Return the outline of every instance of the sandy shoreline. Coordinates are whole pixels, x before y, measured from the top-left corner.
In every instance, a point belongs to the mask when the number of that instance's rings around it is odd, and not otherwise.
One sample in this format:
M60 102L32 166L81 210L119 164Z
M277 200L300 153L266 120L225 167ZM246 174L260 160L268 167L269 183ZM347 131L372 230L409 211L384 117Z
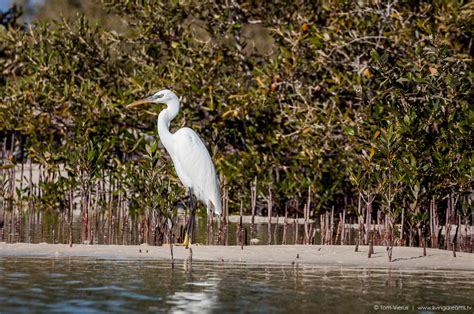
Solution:
M354 252L354 246L328 246L314 245L310 246L298 245L252 246L245 246L242 251L240 246L205 246L193 245L192 250L192 261L236 262L252 264L298 265L305 266L330 266L376 268L386 268L424 270L437 270L441 269L460 270L474 270L474 254L458 252L456 257L449 251L434 249L427 249L427 256L422 256L422 248L402 247L393 247L393 261L389 263L385 247L374 247L375 253L371 259L367 258L368 246L359 246L359 252ZM80 245L50 244L43 243L39 244L17 243L12 244L0 243L0 257L30 257L34 256L43 257L90 257L112 259L147 259L170 260L170 247L166 245L161 247L143 245L139 246L103 245ZM181 246L173 246L175 260L185 260L190 258L190 251Z

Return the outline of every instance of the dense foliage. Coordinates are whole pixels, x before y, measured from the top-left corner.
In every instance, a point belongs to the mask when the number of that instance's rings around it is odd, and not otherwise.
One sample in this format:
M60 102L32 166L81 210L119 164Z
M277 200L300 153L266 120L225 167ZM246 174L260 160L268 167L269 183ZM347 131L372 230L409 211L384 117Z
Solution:
M83 15L57 21L37 21L32 25L18 26L2 15L0 30L0 133L8 139L14 133L29 156L46 167L64 164L69 174L64 183L88 191L94 179L107 173L121 182L126 190L138 193L143 185L151 184L165 208L172 188L178 196L180 187L165 151L146 143L144 134L155 135L155 120L159 107L139 112L126 111L125 104L165 87L171 88L182 97L182 112L172 124L173 129L185 125L195 128L208 145L229 197L231 211L238 208L242 199L249 212L251 183L257 178L258 207L264 209L271 190L274 211L283 214L288 203L290 211L303 211L295 202L305 203L310 188L313 214L334 207L356 213L359 202L382 211L399 223L403 207L413 223L424 220L431 200L439 202L441 211L447 206L445 200L455 197L458 209L466 220L472 213L473 159L472 145L474 118L472 103L472 38L474 5L465 1L329 1L244 1L240 2L174 1L139 1L105 0L102 9L128 26L119 31L102 24L93 24ZM136 201L139 211L157 202ZM142 165L152 159L156 170ZM150 180L149 172L157 170L159 175ZM135 157L147 154L148 159Z

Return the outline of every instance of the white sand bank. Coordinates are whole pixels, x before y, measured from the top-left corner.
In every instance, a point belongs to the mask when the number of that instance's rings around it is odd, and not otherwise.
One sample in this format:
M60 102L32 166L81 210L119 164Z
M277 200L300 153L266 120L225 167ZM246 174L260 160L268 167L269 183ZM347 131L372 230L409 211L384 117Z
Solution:
M269 219L268 216L254 216L254 223L257 224L268 224ZM275 224L276 223L280 224L278 225L283 225L285 222L285 217L280 217L274 216L272 217L271 218L271 223ZM295 222L299 224L304 224L305 221L304 218L297 218L299 219L291 218L287 218L287 224L294 224ZM229 215L228 220L229 218L229 222L234 223L239 223L240 221L240 216L238 215ZM242 223L245 224L251 224L252 222L252 216L248 215L243 215L242 218ZM316 222L312 219L308 219L308 223L314 223Z
M339 266L385 268L416 269L433 270L437 269L474 270L474 254L458 252L456 257L449 251L433 249L427 249L427 256L423 256L423 248L399 247L394 247L392 262L388 261L385 247L375 247L375 253L369 260L367 256L368 246L359 247L359 252L354 252L354 246L322 246L318 245L308 246L299 245L271 246L245 246L242 251L239 246L204 246L192 245L192 261L244 262L250 264L267 264L290 265L295 264L313 266ZM11 256L73 257L78 256L106 258L153 259L170 260L170 249L168 245L160 247L143 245L139 246L99 245L75 245L71 246L60 244L36 244L18 243L12 244L0 243L0 257ZM189 259L190 251L181 246L173 246L175 259L180 260Z

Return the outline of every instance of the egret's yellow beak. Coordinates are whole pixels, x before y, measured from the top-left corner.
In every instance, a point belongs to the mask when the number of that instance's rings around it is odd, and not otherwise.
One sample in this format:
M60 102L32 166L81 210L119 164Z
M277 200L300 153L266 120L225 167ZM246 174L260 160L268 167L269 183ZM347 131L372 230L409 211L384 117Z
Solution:
M149 98L144 98L146 99L141 99L133 102L128 105L127 106L128 109L135 108L143 104L147 103L151 103L155 102L154 100Z

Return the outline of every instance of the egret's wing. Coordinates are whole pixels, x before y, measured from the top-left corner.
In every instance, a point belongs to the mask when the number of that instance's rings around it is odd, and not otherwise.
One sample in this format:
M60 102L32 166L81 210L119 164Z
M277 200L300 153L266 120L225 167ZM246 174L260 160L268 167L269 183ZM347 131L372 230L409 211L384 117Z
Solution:
M192 129L186 128L182 128L173 134L175 151L172 157L178 175L185 185L192 188L196 196L208 206L212 203L216 213L220 214L221 208L220 192L215 170L212 160L208 151L201 139Z

